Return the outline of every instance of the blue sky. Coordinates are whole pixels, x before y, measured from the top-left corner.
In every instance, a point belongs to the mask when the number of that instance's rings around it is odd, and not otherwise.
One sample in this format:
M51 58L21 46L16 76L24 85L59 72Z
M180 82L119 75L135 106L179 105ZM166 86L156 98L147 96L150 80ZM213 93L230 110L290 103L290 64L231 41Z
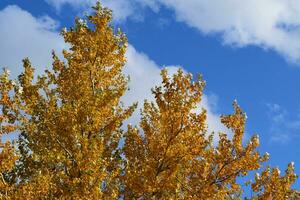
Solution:
M235 98L246 112L248 117L247 130L247 135L259 133L261 141L260 152L269 152L271 157L269 164L273 166L280 166L282 172L290 161L295 161L296 173L300 175L300 159L298 155L300 142L300 35L300 2L289 0L284 1L268 0L245 0L242 4L232 0L219 1L215 0L109 0L102 2L113 9L115 17L114 25L122 28L129 40L128 61L125 72L132 76L131 91L124 98L124 102L128 103L146 98L152 98L149 91L152 86L159 83L159 68L168 66L172 73L179 65L186 71L194 74L201 73L207 84L203 101L199 106L208 109L210 129L220 131L225 130L218 120L218 116L222 113L226 114L232 111L232 103ZM38 73L51 63L51 50L54 49L59 52L66 47L58 33L62 27L71 27L75 16L83 14L96 1L92 0L53 0L37 1L21 0L1 0L0 5L0 66L9 68L15 77L21 70L21 59L28 56L36 67ZM138 118L137 113L130 122L135 123Z

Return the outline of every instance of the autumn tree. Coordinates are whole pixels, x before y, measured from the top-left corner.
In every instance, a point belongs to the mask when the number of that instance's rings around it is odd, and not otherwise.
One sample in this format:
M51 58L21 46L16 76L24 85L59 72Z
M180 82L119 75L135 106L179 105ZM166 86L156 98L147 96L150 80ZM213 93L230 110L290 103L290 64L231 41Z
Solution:
M268 159L268 154L261 155L257 150L259 143L259 137L254 135L247 144L243 146L243 137L245 129L246 115L235 101L233 105L234 109L234 114L221 116L221 122L233 132L233 138L229 139L226 133L219 133L219 139L216 146L213 142L213 136L207 132L206 115L205 109L198 113L194 112L203 94L204 83L201 78L193 82L191 74L185 75L181 69L170 79L166 70L162 70L162 86L156 87L153 91L155 102L145 102L140 124L141 130L136 127L129 126L126 135L124 150L127 163L124 180L125 190L125 199L226 199L237 198L243 193L243 189L237 181L237 177L247 176L249 171L260 169L262 163ZM261 199L289 197L295 200L298 193L290 188L296 177L293 168L289 165L286 176L281 177L277 174L264 172L261 179L256 178L256 182L252 186L254 192L259 192L258 198Z
M197 108L203 94L204 82L201 77L197 80L180 69L171 77L165 69L161 71L162 83L153 89L154 102L145 101L139 125L129 125L126 131L122 129L124 121L131 115L136 105L125 108L120 101L127 88L127 80L121 72L126 61L125 56L127 40L122 31L116 31L111 25L112 16L110 10L102 7L99 2L93 9L93 13L84 20L77 18L73 28L61 32L70 49L63 51L63 60L53 52L52 70L46 70L43 75L36 77L33 67L28 59L23 60L24 72L15 80L11 80L7 70L0 75L0 135L18 132L19 136L16 142L0 142L0 199L237 199L248 195L244 190L244 185L237 181L239 177L252 178L247 174L255 169L259 171L250 185L253 192L252 199L299 199L299 191L291 188L296 178L293 163L289 164L283 176L277 168L262 168L262 163L269 159L268 154L260 154L257 149L259 142L258 136L253 136L247 143L243 143L246 120L246 115L235 101L233 105L234 110L233 114L221 116L220 120L233 134L231 139L227 133L218 133L217 142L214 135L207 131L206 110Z
M48 70L35 81L34 70L29 60L24 60L24 71L18 78L18 85L23 91L14 95L14 100L18 102L19 115L18 120L20 137L18 142L20 157L16 163L15 173L11 178L19 185L15 191L21 199L38 199L42 197L48 199L58 198L63 199L67 198L76 199L118 199L120 182L117 178L121 172L121 157L118 147L122 132L120 128L122 122L130 116L134 107L124 108L120 103L120 98L127 89L127 80L121 72L125 62L124 56L127 44L127 40L123 33L117 32L110 26L111 16L111 11L97 4L94 8L94 14L87 17L87 21L77 19L74 28L62 32L64 39L70 46L70 50L65 50L63 54L65 61L61 60L53 52L53 65L52 70ZM6 87L1 87L3 109L10 105L9 94L12 84L7 82L7 77L3 74L1 80ZM3 166L7 171L11 165L8 161Z

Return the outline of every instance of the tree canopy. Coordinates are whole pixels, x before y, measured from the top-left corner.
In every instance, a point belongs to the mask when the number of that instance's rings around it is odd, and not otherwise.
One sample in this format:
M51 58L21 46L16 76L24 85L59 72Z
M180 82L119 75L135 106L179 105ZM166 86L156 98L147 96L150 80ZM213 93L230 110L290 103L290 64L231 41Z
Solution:
M121 126L132 114L137 104L125 108L120 100L128 88L128 80L122 72L126 61L125 55L127 44L126 36L111 25L112 15L111 11L97 3L91 15L87 16L84 20L77 18L73 27L60 33L71 48L63 51L63 60L53 52L52 70L45 70L43 75L37 76L28 58L23 60L24 72L15 80L11 79L6 69L0 76L0 135L18 133L18 139L5 141L0 140L0 199L243 199L300 199L299 191L291 187L298 177L294 172L294 164L290 163L283 175L278 168L263 167L270 155L258 152L259 137L255 135L248 142L244 143L246 115L237 103L233 102L233 114L220 116L220 120L234 134L231 139L226 132L210 133L207 129L206 111L195 112L203 95L204 82L200 76L196 79L180 69L172 77L165 68L161 72L162 84L153 88L154 102L144 101L140 123L135 125ZM218 141L214 142L214 134L218 134ZM241 176L250 181L242 183ZM253 178L249 172L256 172ZM252 190L251 195L247 191Z

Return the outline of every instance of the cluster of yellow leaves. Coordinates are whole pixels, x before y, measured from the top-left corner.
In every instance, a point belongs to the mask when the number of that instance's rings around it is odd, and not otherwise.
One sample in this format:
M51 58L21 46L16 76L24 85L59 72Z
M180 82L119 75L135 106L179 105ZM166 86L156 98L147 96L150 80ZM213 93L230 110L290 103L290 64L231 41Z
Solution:
M285 172L286 172L284 176L280 176L280 170L277 168L273 168L272 170L268 166L261 174L261 175L257 173L255 177L255 181L252 185L253 191L258 192L257 199L300 199L300 195L299 191L292 189L291 188L292 184L294 183L297 178L297 176L294 171L294 163L290 163L287 168Z
M197 110L203 94L204 82L201 78L194 82L191 74L185 74L181 69L170 78L166 70L161 70L162 84L152 90L156 102L145 101L139 126L129 125L127 131L122 131L122 124L132 113L137 105L124 108L120 100L127 88L127 81L122 72L125 62L127 39L122 32L113 30L111 26L111 11L98 4L94 7L94 14L87 17L87 21L76 19L75 26L69 30L65 30L61 33L71 49L63 51L64 60L61 60L54 52L52 70L46 70L43 76L35 77L34 70L28 58L23 61L24 71L15 82L10 80L6 70L0 77L0 135L16 132L20 134L16 145L0 142L0 199L211 199L238 199L244 194L242 185L237 182L238 177L247 176L249 171L260 170L262 163L269 159L268 154L262 155L256 150L259 145L259 136L253 136L247 144L243 144L246 116L236 102L233 103L235 113L221 117L221 122L233 132L233 138L228 138L227 133L219 133L219 140L215 143L213 134L207 132L206 110ZM255 181L251 186L254 193L253 199L299 199L299 192L291 188L297 177L294 173L294 166L290 164L284 176L280 176L278 169L267 169L255 177Z
M2 198L6 195L12 190L13 186L9 184L3 172L7 172L12 170L14 166L15 162L17 158L14 147L10 141L4 142L2 140L2 135L11 133L17 129L17 125L15 124L18 112L16 108L16 103L10 95L10 91L14 89L14 84L9 78L9 71L5 70L3 74L0 75L0 109L1 107L0 116L0 174L0 198Z

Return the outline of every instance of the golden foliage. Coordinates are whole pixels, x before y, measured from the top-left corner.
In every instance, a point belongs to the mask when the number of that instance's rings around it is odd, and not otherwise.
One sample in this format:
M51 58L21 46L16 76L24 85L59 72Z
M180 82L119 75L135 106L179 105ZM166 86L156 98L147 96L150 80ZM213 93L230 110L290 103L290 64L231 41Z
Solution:
M246 119L245 114L235 101L233 105L234 114L221 116L222 123L231 130L233 137L229 138L227 133L219 133L218 141L214 141L214 135L207 132L206 110L197 108L203 94L204 82L200 77L195 82L191 75L179 70L173 76L169 76L167 70L161 70L162 84L152 90L156 102L145 101L139 126L128 125L127 131L122 131L122 124L134 111L136 104L124 109L120 100L127 88L127 80L122 73L125 62L127 39L121 31L114 31L111 25L111 11L98 4L94 7L94 13L87 17L87 21L76 19L74 28L61 32L65 40L70 45L70 49L63 51L64 59L60 59L54 52L52 70L46 70L42 76L35 77L34 69L28 59L23 60L24 71L15 82L10 80L8 71L4 71L0 77L0 134L19 133L17 144L0 140L0 199L180 199L237 199L247 195L244 191L244 186L237 181L239 177L249 178L248 172L261 169L262 163L269 159L268 154L261 155L257 150L259 143L259 136L253 136L247 144L243 143ZM299 192L291 188L297 177L294 173L293 163L289 165L284 176L280 176L279 170L267 168L257 176L251 186L254 193L252 199L299 199Z
M119 196L119 183L118 178L121 171L121 157L118 146L122 133L120 127L123 121L131 115L134 106L124 109L120 104L120 98L127 89L127 81L121 72L125 59L124 55L127 43L126 38L121 32L115 33L109 25L111 18L111 12L98 4L94 9L95 14L88 17L88 23L93 24L94 28L89 28L86 23L77 18L75 27L67 31L62 32L66 42L71 46L69 51L63 51L65 62L61 60L53 53L53 69L47 71L34 82L34 70L28 59L24 59L24 73L19 76L18 81L22 92L15 96L20 111L19 122L20 137L18 141L19 145L20 157L16 165L14 178L18 185L16 192L22 194L22 199L37 199L41 197L48 199L58 198L87 199L97 199L110 198ZM8 98L8 88L1 87L4 100ZM7 100L6 104L12 104Z
M16 119L18 114L18 111L16 107L16 103L13 97L10 96L10 91L14 89L14 85L13 81L9 80L9 71L4 69L4 73L0 75L0 109L1 107L0 116L0 198L3 198L9 194L13 188L13 185L10 184L5 175L5 172L11 171L17 158L15 151L14 145L10 141L4 142L2 140L2 135L11 133L17 129Z

